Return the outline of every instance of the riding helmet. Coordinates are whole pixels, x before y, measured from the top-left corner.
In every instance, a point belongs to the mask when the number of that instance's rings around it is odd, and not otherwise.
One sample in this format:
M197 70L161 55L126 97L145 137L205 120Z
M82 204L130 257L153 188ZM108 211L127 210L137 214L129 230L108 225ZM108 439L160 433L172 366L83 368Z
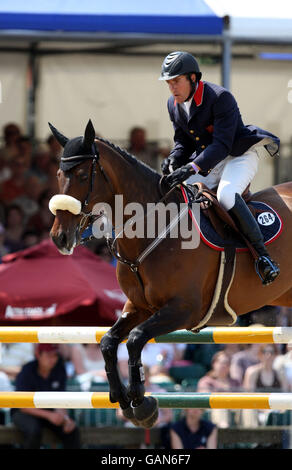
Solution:
M194 56L187 52L177 51L171 53L167 55L163 62L162 67L161 74L158 80L169 80L175 78L180 75L195 73L197 77L197 80L200 80L202 75L197 61Z

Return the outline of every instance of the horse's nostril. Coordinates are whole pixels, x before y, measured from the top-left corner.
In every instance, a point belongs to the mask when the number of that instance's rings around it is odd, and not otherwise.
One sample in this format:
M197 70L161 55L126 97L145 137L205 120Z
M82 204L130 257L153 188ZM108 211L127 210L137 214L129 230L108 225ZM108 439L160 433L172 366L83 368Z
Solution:
M60 236L59 237L59 246L61 247L65 247L67 243L67 237L65 232L61 232Z
M61 233L57 234L51 234L52 239L56 246L60 249L64 248L65 247L67 242L67 238L66 233L62 231Z

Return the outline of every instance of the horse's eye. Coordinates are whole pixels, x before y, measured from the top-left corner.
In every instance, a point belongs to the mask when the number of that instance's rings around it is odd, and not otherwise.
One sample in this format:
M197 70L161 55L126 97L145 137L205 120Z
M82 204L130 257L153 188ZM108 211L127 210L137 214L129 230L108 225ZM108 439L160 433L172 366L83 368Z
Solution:
M80 181L82 182L87 180L88 179L88 175L86 173L82 173L78 175Z

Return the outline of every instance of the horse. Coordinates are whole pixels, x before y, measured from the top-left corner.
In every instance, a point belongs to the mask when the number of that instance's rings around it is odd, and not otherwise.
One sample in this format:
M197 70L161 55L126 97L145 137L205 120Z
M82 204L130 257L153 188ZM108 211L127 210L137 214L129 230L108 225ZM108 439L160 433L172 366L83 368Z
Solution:
M117 236L115 241L118 260L116 273L119 284L128 299L118 320L101 339L101 346L109 387L110 402L119 403L125 417L129 419L137 426L153 427L158 415L157 401L152 397L145 395L143 368L140 356L143 348L151 338L181 329L192 330L201 323L212 302L220 265L220 253L203 243L192 249L182 249L180 235L176 238L167 236L143 257L153 240L146 237ZM96 136L93 124L89 120L83 136L69 139L49 123L52 133L64 149L57 175L60 193L51 199L51 210L56 216L50 233L53 241L62 254L71 254L75 246L82 242L82 232L97 216L93 210L96 203L107 203L113 212L113 225L116 231L115 196L123 195L123 207L134 202L144 206L161 201L161 176L124 150L109 142ZM292 183L284 183L253 194L253 200L263 201L276 210L284 222L284 228L278 239L271 244L269 249L272 257L280 264L281 272L277 279L268 286L263 286L255 271L250 251L237 253L236 265L233 280L228 293L229 304L238 316L258 309L266 305L292 306L292 246L290 238L292 231ZM126 339L129 359L129 382L127 387L121 382L117 362L117 346ZM179 205L183 200L180 187L168 192L168 201ZM223 326L213 316L207 321L206 325ZM122 222L123 228L130 217L124 213Z

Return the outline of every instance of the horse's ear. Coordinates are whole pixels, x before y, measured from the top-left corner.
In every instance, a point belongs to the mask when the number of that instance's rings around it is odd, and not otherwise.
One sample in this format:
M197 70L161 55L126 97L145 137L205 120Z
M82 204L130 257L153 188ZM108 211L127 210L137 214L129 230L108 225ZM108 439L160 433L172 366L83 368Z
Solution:
M91 147L94 142L95 138L95 130L94 128L91 120L89 120L86 127L84 135L83 142L86 146Z
M48 124L50 128L52 133L58 142L64 147L68 141L69 139L63 135L50 123L48 123Z

